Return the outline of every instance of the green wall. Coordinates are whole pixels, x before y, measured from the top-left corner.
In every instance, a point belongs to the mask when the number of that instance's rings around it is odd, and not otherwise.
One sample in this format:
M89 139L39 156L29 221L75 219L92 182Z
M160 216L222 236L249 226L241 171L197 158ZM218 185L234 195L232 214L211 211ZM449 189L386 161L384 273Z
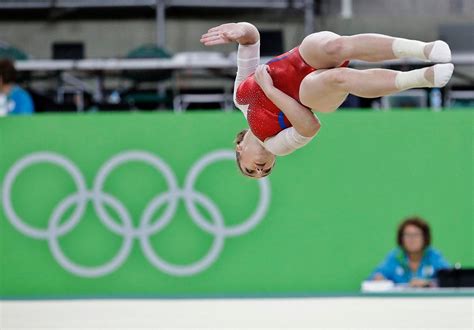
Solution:
M474 112L465 111L436 113L424 112L343 112L320 116L323 129L311 144L289 156L278 159L275 170L267 182L259 182L241 176L232 160L220 159L205 166L197 177L193 188L185 189L185 181L194 165L221 150L223 157L231 157L232 141L236 132L246 124L239 113L47 115L25 118L0 118L0 178L2 186L2 206L0 212L0 297L94 296L255 295L357 292L361 282L394 246L397 224L406 216L416 214L426 218L432 226L434 247L439 248L450 262L460 262L465 266L474 266L472 189L473 185L473 128ZM176 188L169 189L164 175L149 164L133 161L112 168L101 189L93 186L102 166L120 155L146 157L168 171L168 175L176 178ZM57 165L41 162L25 167L15 175L12 167L30 154L59 159L69 164L84 187L80 195L70 174ZM30 230L13 225L6 201ZM60 251L77 266L64 267L52 251ZM262 216L254 218L256 226L242 227L260 204ZM112 260L119 250L123 252L121 261L109 268L96 268ZM152 261L144 252L145 245L161 259ZM200 228L191 217L197 212L205 222ZM197 208L189 211L184 203L185 195L190 205ZM84 206L83 214L76 213L78 204ZM97 212L95 203L105 206ZM144 221L149 208L149 222ZM268 196L268 209L263 197ZM7 172L13 181L7 182ZM177 210L168 208L173 203Z

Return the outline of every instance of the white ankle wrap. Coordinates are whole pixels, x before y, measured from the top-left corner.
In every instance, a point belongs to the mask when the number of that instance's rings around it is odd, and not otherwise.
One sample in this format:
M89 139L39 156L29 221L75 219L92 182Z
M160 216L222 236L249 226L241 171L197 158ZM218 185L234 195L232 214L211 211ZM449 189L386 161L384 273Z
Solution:
M426 45L426 43L420 41L401 38L396 38L392 44L392 50L394 54L398 58L413 57L424 60L428 60L427 59L424 53L424 48Z
M397 74L395 82L397 89L404 90L414 88L427 87L431 87L433 84L425 78L424 74L427 68L418 69L406 72L400 72Z

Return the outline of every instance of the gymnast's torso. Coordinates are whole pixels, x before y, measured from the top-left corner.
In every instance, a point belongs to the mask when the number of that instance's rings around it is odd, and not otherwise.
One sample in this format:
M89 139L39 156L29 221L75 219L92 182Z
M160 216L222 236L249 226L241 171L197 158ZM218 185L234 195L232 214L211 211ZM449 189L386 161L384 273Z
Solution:
M282 111L271 102L255 80L252 72L238 87L236 93L236 103L239 105L248 105L247 112L247 119L249 127L257 138L263 142L268 138L276 135L281 131L292 126ZM300 103L299 92L300 85L305 76L316 70L307 64L300 55L299 47L295 47L289 51L272 59L266 63L269 68L269 72L275 87L282 91Z

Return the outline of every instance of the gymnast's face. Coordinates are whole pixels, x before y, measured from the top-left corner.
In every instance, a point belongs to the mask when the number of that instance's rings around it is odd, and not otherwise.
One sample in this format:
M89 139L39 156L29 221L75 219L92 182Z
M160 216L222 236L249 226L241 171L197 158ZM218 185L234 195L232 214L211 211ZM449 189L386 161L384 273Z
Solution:
M242 172L247 176L258 179L269 175L271 172L277 157L268 151L258 142L254 136L250 136L248 132L237 146L237 151L239 155L239 165Z

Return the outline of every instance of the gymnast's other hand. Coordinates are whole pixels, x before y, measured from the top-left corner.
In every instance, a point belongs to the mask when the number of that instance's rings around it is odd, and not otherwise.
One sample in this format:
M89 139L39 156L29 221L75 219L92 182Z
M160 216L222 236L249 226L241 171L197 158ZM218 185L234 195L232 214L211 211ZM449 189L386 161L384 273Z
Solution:
M271 77L269 73L269 67L266 65L259 65L256 70L255 73L255 80L265 93L266 92L270 90L274 87L272 78Z

